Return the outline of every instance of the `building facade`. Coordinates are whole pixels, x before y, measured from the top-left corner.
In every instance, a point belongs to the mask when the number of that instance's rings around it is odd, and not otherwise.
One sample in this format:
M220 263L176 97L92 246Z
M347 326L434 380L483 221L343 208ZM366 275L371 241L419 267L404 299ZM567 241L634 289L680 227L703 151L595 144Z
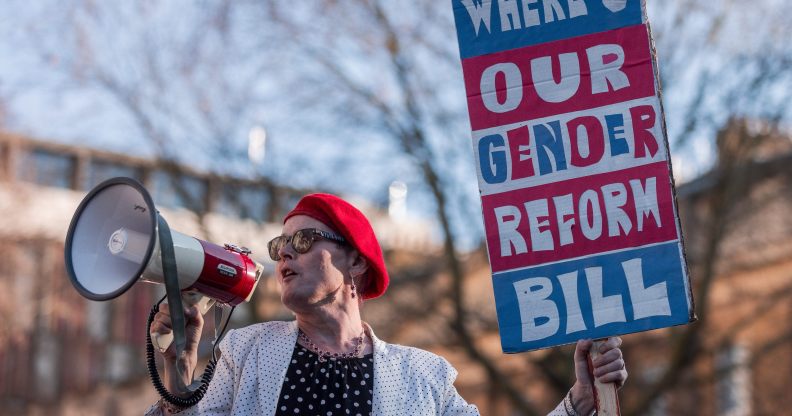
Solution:
M146 320L151 307L165 292L161 285L137 284L121 296L106 302L95 302L82 298L69 282L64 265L64 241L72 215L85 194L97 184L112 177L125 176L137 179L149 190L158 208L172 229L211 242L243 245L253 249L253 258L264 265L270 276L273 265L266 253L266 242L280 232L279 220L308 190L287 188L272 183L264 178L242 179L204 173L182 166L78 147L50 143L16 135L0 133L0 256L0 312L5 318L0 326L0 414L104 414L111 415L138 414L158 397L148 381L144 353ZM388 253L428 249L436 244L429 239L429 227L402 222L386 214L386 210L356 201L371 219ZM232 327L263 319L289 319L290 315L280 304L276 281L268 276L261 281L252 303L240 305L234 313ZM209 351L209 331L205 331L204 353ZM213 325L209 316L206 327Z

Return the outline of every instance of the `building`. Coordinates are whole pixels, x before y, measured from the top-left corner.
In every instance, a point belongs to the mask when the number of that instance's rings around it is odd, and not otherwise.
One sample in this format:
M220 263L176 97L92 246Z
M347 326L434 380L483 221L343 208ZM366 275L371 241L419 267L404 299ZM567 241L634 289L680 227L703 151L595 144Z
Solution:
M0 311L5 318L0 331L0 414L137 414L158 398L148 379L144 358L145 327L150 307L165 293L161 285L139 284L112 301L95 302L82 298L72 286L65 272L64 241L72 215L87 191L105 179L117 176L135 177L149 190L157 206L172 228L185 234L221 244L227 242L251 247L255 259L271 268L272 264L266 254L266 242L281 231L279 220L307 190L282 187L263 178L244 179L212 175L182 166L74 146L55 144L7 133L0 133L0 253L4 259L0 264ZM430 226L390 218L383 209L358 201L358 205L371 217L386 252L393 253L430 250L435 243L429 238ZM265 278L252 302L236 309L232 325L243 325L260 319L289 318L288 312L280 305L276 281Z

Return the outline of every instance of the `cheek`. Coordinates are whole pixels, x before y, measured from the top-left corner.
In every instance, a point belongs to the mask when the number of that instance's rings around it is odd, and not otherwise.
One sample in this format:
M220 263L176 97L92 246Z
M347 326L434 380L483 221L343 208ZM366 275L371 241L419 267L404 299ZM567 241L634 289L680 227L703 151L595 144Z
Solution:
M323 250L319 266L319 269L321 273L327 280L334 281L339 279L343 280L343 274L342 270L339 265L334 263L332 254Z

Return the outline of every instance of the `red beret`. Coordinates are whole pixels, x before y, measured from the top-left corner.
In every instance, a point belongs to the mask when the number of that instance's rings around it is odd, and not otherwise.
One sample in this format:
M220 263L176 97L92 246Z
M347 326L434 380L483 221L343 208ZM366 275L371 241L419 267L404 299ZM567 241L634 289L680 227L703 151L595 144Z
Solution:
M385 265L382 251L371 225L363 213L347 202L337 196L321 193L305 195L297 204L294 209L285 216L284 223L291 217L298 215L305 215L313 218L321 222L343 237L350 244L367 260L369 266L365 285L359 290L363 299L370 299L378 297L384 293L389 283L389 277Z

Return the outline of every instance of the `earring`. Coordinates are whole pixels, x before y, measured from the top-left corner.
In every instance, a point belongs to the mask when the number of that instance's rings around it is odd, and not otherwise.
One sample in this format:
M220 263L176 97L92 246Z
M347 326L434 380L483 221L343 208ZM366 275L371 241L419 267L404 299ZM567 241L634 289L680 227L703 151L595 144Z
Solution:
M351 279L352 283L351 288L351 296L352 298L356 298L357 294L357 288L355 282L355 276L352 276Z

